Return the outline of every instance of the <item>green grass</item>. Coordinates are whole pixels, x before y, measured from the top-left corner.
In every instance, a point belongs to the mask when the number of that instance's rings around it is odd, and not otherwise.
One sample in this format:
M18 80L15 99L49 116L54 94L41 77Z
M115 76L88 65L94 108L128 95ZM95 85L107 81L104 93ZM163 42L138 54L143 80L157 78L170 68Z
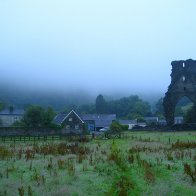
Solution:
M170 132L165 133L161 132L152 132L128 132L128 138L121 139L99 140L93 140L88 142L66 141L52 141L20 142L14 143L12 142L0 144L0 195L19 195L19 189L24 189L24 195L73 195L77 196L96 195L196 195L196 184L188 174L184 172L184 164L186 163L190 165L193 172L196 167L196 148L189 143L196 143L196 132ZM178 142L175 148L171 146Z

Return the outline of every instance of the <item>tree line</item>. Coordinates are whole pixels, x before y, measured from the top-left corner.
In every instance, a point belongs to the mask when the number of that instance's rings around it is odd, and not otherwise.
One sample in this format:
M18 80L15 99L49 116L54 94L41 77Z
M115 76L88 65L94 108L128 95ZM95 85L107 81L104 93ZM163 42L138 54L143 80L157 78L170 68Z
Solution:
M79 114L92 114L96 113L101 114L116 114L118 119L136 119L139 121L144 121L144 116L150 116L155 115L161 117L159 118L164 118L164 112L162 103L164 98L158 100L155 106L155 110L153 113L149 103L143 100L136 95L125 97L115 100L106 100L103 95L99 94L96 98L95 102L92 104L85 104L77 106L75 105L70 105L62 108L62 112L68 113L69 111L73 109ZM49 107L45 108L37 105L28 105L25 109L24 119L20 122L16 122L14 126L38 127L51 127L55 126L53 123L53 119L58 112L55 112L53 108ZM182 100L177 106L176 111L177 115L183 115L185 119L185 122L191 123L196 122L196 107L191 105L187 100ZM0 102L0 110L4 109L6 105L2 102ZM186 112L182 112L184 107L188 107L187 108ZM12 105L8 107L14 109Z
M136 118L142 121L144 116L147 116L152 115L151 108L149 104L141 99L136 95L127 97L124 97L120 99L114 100L108 100L106 101L104 97L100 93L96 98L95 102L92 104L85 104L77 106L75 105L70 105L66 107L62 108L62 112L68 113L69 111L73 109L79 114L95 114L93 113L102 114L116 114L117 118L126 119L136 119ZM17 122L14 124L15 126L38 127L50 127L54 126L53 122L52 122L55 116L58 112L55 112L53 108L51 107L45 108L41 106L37 105L28 105L23 109L25 109L25 113L22 121L21 122ZM0 110L4 109L6 105L2 102L0 102ZM11 105L8 107L13 109L15 108Z
M21 121L17 121L12 125L14 126L31 127L35 128L36 127L50 128L54 128L58 126L53 123L53 120L56 114L52 107L49 107L45 109L43 107L34 105L32 105L27 108L26 109L22 120Z
M96 112L100 114L105 114L103 113L110 114L108 113L116 114L118 118L131 119L140 119L146 116L152 116L151 107L149 103L144 101L137 96L137 95L126 97L121 98L121 99L109 101L106 101L102 95L101 94L97 96L96 101Z

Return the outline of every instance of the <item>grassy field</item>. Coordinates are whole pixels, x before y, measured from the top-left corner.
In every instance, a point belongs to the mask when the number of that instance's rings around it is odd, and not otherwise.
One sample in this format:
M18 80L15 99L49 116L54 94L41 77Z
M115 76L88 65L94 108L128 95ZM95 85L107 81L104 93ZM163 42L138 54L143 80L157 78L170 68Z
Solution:
M132 195L196 195L196 132L165 133L155 132L130 132L127 138L122 139L98 140L93 140L81 142L75 141L49 141L15 142L0 143L0 196L5 195L48 195L71 195L75 196L98 195L122 195L120 196Z

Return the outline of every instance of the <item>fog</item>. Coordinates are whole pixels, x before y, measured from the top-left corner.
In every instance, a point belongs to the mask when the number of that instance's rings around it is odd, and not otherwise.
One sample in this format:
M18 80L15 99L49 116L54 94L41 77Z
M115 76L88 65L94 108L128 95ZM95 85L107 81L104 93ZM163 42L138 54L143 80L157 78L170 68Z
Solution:
M165 93L170 82L171 64L171 60L190 59L188 58L196 59L196 25L195 21L196 15L195 9L196 3L194 0L189 0L185 1L179 0L134 0L74 0L70 1L64 0L24 0L10 1L0 0L0 62L1 84L13 87L19 87L24 90L37 90L37 92L68 92L92 95L96 95L100 93L110 96L117 96L135 94L144 95L149 97L154 96L161 96Z

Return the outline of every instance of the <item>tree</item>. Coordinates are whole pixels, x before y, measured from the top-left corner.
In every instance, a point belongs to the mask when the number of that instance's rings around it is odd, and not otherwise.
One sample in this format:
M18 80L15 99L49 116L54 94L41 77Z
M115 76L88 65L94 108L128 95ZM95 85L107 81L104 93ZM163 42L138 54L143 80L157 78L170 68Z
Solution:
M112 122L112 124L110 126L110 131L114 133L119 133L123 131L123 129L121 125L116 121Z
M14 111L14 107L15 106L11 105L9 107L9 112L12 113Z
M27 127L39 127L43 126L44 122L44 109L42 107L38 106L31 106L29 107L28 107L24 115L24 122Z
M163 103L163 98L160 98L157 102L155 106L155 113L158 114L162 114L163 116L164 112Z
M108 109L110 113L114 113L118 115L116 116L122 118L131 118L129 117L136 114L142 116L144 116L143 117L151 114L151 110L150 105L142 100L137 96L130 96L128 97L124 97L118 100L112 101L111 100L108 104Z
M144 116L150 113L150 105L146 102L142 102L144 101L140 100L136 102L134 106L134 112L139 115Z
M136 122L145 122L145 120L143 116L137 113L132 113L128 115L128 119L134 119L138 121Z
M196 123L196 105L194 105L189 109L188 110L184 116L184 119L186 123Z
M82 104L84 105L80 105L77 110L78 113L83 114L92 114L96 112L95 105L96 104L88 104L90 105L86 104Z
M96 111L98 114L102 114L107 113L107 104L102 95L101 94L97 96L96 101Z
M50 107L48 107L47 110L44 111L44 118L43 116L44 120L43 118L44 122L44 126L49 127L52 125L52 121L54 118L56 114L52 108Z
M4 109L5 107L5 103L0 101L0 111Z

